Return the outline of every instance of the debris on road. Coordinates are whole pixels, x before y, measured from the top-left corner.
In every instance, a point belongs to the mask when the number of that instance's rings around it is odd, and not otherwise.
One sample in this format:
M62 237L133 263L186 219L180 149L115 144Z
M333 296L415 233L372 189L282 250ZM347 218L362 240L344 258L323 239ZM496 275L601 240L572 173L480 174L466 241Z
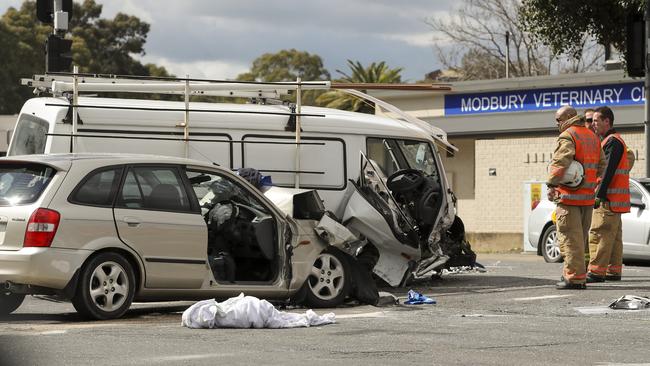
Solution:
M182 313L181 325L192 329L213 328L288 328L318 326L335 323L335 314L331 312L320 316L310 309L303 314L290 313L277 310L270 302L251 296L245 296L242 292L239 296L231 298L220 303L213 299L205 300L196 303Z
M407 295L407 299L404 303L404 304L409 305L432 304L437 304L436 300L435 300L424 295L418 292L413 290L409 290Z
M624 295L619 298L608 306L613 309L636 310L644 309L650 307L650 297L645 297L633 295Z

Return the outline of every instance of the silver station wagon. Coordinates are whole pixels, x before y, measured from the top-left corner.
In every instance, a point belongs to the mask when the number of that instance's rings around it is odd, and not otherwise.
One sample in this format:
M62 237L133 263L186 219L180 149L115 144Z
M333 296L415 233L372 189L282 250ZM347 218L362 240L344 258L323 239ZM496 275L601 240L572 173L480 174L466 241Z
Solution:
M350 292L350 264L346 254L322 241L315 232L313 216L321 203L315 192L311 201L302 198L293 209L295 214L289 216L244 179L224 168L193 160L158 156L115 154L53 154L0 158L0 316L5 316L16 310L28 294L43 294L68 299L84 318L107 319L123 316L133 302L226 298L241 293L271 299L299 299L312 307L329 307L339 305Z

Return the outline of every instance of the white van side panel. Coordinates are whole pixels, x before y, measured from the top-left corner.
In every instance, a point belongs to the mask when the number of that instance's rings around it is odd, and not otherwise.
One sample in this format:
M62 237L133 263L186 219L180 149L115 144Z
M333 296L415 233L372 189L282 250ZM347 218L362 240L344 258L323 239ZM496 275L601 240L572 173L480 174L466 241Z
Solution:
M300 186L308 188L343 189L346 181L345 156L345 143L343 139L339 138L312 137L302 136L300 148L300 171L306 173L300 173ZM297 144L290 144L295 141L295 137L285 136L274 136L248 135L243 137L243 167L253 167L268 175L272 175L274 184L282 186L291 186L295 185L296 155Z

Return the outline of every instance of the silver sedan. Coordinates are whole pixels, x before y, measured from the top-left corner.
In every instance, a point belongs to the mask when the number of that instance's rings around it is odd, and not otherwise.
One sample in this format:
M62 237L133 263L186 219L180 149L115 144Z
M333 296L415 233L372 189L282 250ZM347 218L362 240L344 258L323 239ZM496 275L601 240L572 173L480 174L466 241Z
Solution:
M630 179L631 211L622 215L624 248L623 253L624 259L650 259L650 191L650 178L641 178L637 179ZM530 215L528 223L528 236L530 244L537 249L537 254L543 256L547 262L561 262L562 258L556 238L556 228L552 220L552 213L555 209L555 205L544 197Z

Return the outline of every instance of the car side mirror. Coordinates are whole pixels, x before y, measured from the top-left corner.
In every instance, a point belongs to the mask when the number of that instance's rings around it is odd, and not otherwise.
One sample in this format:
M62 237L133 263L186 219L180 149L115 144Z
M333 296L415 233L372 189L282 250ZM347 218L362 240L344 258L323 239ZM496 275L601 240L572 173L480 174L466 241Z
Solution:
M630 201L631 206L636 207L637 207L640 209L644 209L646 208L646 204L642 201L644 200L635 197L633 198L631 198Z

